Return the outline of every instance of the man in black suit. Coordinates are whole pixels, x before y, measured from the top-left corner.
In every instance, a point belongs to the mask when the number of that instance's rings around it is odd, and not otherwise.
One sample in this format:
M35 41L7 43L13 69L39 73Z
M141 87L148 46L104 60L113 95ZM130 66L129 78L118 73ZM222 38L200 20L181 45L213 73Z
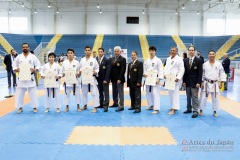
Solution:
M16 51L13 49L10 51L10 54L7 54L4 58L4 63L6 66L7 73L8 77L8 87L11 88L11 74L13 77L13 86L16 86L16 75L13 71L12 64L17 55Z
M137 60L138 56L138 55L136 51L133 51L131 55L132 59L132 62L128 64L127 79L127 86L129 87L131 102L131 108L130 106L129 110L136 110L132 113L137 113L141 112L141 85L143 74L143 63Z
M197 53L197 57L201 59L202 61L202 65L204 63L204 59L202 55L201 57L201 52L199 50Z
M184 61L185 72L183 78L183 86L186 86L187 102L187 110L183 113L185 114L194 112L193 113L192 118L194 118L198 117L198 110L199 106L198 95L199 88L202 81L202 71L203 73L202 66L202 60L194 55L195 53L195 48L194 46L190 46L188 49L189 53L189 58L186 58ZM192 110L193 108L193 112Z
M227 90L228 83L228 79L230 71L230 58L229 60L228 55L226 52L223 57L224 57L224 60L222 61L222 65L227 76L226 77L226 82L224 82L224 89Z
M109 101L109 82L111 70L111 64L109 59L104 56L104 50L103 48L99 48L98 51L98 57L97 55L96 59L99 65L99 70L97 78L98 84L99 95L100 101L100 106L97 108L104 108L104 112L106 112L108 111Z
M115 56L111 58L111 64L112 68L111 69L111 73L110 78L112 83L113 101L114 102L112 106L110 107L117 107L119 108L115 111L118 112L123 111L124 109L124 88L125 78L126 64L126 60L125 58L121 56L121 48L120 46L116 46L114 49L114 52ZM120 101L118 102L118 96Z

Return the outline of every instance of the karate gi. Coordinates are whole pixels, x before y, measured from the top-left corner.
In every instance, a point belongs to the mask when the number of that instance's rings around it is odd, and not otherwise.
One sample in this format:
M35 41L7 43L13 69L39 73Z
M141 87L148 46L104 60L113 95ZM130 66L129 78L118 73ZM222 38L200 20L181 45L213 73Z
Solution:
M25 91L28 90L29 98L30 96L30 106L33 108L38 108L39 106L37 94L36 81L34 74L32 72L31 76L31 80L27 81L23 81L18 78L17 82L16 97L16 101L15 105L17 109L22 108L24 105L24 99ZM14 70L18 69L20 64L23 63L28 63L30 64L30 68L39 70L40 66L40 63L37 57L31 53L30 52L26 58L23 53L19 55L18 55L14 61L13 62L13 70ZM23 71L19 70L21 71L19 72L25 72Z
M212 100L212 107L214 111L218 111L218 110L220 107L219 96L220 92L219 85L220 84L219 81L224 82L226 81L226 77L222 64L216 61L215 62L212 67L209 62L210 61L208 61L203 64L203 79L202 77L204 89L201 91L200 102L200 110L201 110L205 109L209 93L211 94Z
M75 103L79 105L80 105L80 83L78 78L75 79L77 79L77 83L75 84L67 84L65 81L64 84L65 91L64 96L64 105L69 105L70 101L70 96L72 91L75 98ZM72 60L72 62L68 61L70 60L65 60L62 65L62 73L64 74L66 69L74 69L76 72L77 74L79 71L79 62L76 60Z
M161 83L157 84L154 86L146 85L146 95L147 99L148 107L154 106L153 110L160 110L160 84ZM158 76L156 80L156 82L158 78L160 82L160 79L163 79L163 67L162 62L159 58L155 56L153 59L148 58L144 63L144 74L147 75L147 71L157 70Z
M181 109L180 108L180 103L179 88L180 88L182 84L182 80L185 70L184 66L183 59L177 55L172 59L173 58L169 57L167 58L165 67L164 68L164 75L174 74L178 80L178 82L176 82L175 89L176 90L168 90L169 94L170 101L172 108L172 109L177 110Z
M82 84L82 95L83 105L87 105L88 103L88 92L91 92L93 103L93 107L98 107L100 105L99 98L99 93L97 85L98 84L97 80L95 76L93 76L93 82L92 80L91 84ZM91 57L87 60L86 61L86 57L85 57L83 58L82 58L79 65L80 71L83 71L86 67L89 68L90 68L97 73L99 72L99 66L97 60L95 58ZM81 78L83 78L82 76L81 74Z
M45 91L46 89L45 102L45 106L46 108L50 108L52 99L54 100L54 104L53 102L55 108L60 108L59 91L60 81L59 83L60 79L56 79L56 86L53 88L46 88ZM50 63L45 64L41 69L41 73L40 71L41 76L45 76L44 72L50 71L54 72L55 76L56 76L62 77L62 69L59 64L58 64L54 62L51 67L50 64Z

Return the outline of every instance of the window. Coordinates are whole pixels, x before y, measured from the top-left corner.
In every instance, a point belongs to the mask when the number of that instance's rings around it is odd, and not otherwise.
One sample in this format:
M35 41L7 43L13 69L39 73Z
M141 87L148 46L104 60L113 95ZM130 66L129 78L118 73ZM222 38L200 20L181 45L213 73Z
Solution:
M28 21L27 17L11 17L10 20L10 32L13 33L17 33L24 32L28 31Z
M1 21L0 30L0 34L2 32L3 33L7 33L8 31L8 18L6 17L0 17L0 23Z
M207 32L208 34L217 35L224 35L225 25L225 20L223 19L208 19L207 22Z
M227 19L226 28L226 34L231 35L240 34L240 29L239 31L240 27L240 19L229 19L228 21Z

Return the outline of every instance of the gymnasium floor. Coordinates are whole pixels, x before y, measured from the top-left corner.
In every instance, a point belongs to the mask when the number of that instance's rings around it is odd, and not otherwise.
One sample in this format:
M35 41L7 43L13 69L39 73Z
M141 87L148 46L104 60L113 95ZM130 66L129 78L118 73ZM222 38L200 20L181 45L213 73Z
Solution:
M170 159L175 160L213 160L217 159L236 160L240 157L240 93L239 77L235 77L235 83L229 83L229 88L227 92L222 93L221 100L222 110L219 111L219 118L213 118L211 104L209 101L206 111L204 111L204 116L192 119L190 114L186 115L182 113L186 108L186 97L182 91L180 98L181 102L181 109L175 116L169 116L169 99L166 91L161 91L161 110L159 115L152 115L150 111L146 111L146 101L145 92L143 92L142 111L140 114L134 114L127 109L130 103L129 96L126 90L125 99L125 103L126 107L124 112L116 113L114 108L110 108L108 113L105 113L101 110L95 114L91 113L91 100L87 111L77 112L72 100L69 113L57 113L51 107L51 112L46 114L43 107L44 101L44 93L41 85L38 91L40 106L38 113L33 113L28 103L30 98L25 98L26 105L22 114L16 114L14 107L14 97L8 99L4 99L5 96L14 91L14 89L8 90L6 78L0 78L0 160L18 160L22 159L27 160L80 160L89 160L93 159L100 160L166 160Z

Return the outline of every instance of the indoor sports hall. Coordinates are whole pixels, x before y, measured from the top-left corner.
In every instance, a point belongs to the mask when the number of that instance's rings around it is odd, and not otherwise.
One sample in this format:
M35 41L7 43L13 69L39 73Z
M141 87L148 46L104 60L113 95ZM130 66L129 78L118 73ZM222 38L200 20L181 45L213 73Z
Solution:
M0 0L0 160L223 160L240 160L240 19L240 0ZM132 107L130 92L127 80L132 78L127 74L132 62L132 51L137 52L137 60L143 63L143 68L149 59L151 46L156 47L156 55L161 61L163 71L173 48L177 50L177 55L182 58L185 53L189 57L190 47L194 46L194 58L203 57L204 65L209 62L210 51L214 51L215 61L219 63L223 70L227 83L219 82L223 85L219 90L219 109L216 115L213 111L212 97L208 96L206 107L201 115L199 107L196 118L192 118L192 114L185 114L188 102L186 88L183 84L184 78L180 83L178 96L180 101L180 109L174 111L175 114L169 114L172 108L168 90L165 85L167 79L161 78L159 83L160 89L157 93L160 97L160 109L155 115L149 108L147 93L148 89L145 84L147 78L141 77L141 112L137 113L128 109ZM113 82L109 82L109 105L107 113L104 108L98 108L96 113L92 113L96 102L88 92L87 108L79 111L72 92L70 98L69 111L65 112L64 99L66 95L66 76L59 77L59 113L52 104L46 113L45 100L50 93L45 89L46 81L41 74L41 68L50 61L48 55L53 52L57 55L54 60L61 67L68 58L68 48L74 49L74 60L79 62L86 57L86 46L91 47L91 57L98 56L99 47L104 49L104 57L110 60L115 58L116 46L120 47L121 56L126 59L126 70L123 74L126 80L123 86L124 103L122 111L116 112L117 108L113 106ZM23 46L27 42L29 51L33 51L34 56L40 62L40 66L33 75L36 82L36 101L40 104L35 113L31 104L32 100L27 92L21 97L16 92L20 86L18 82L25 78L21 72L15 72L15 61L24 53ZM81 82L80 89L73 92L80 92L80 108L84 107L83 100L83 89ZM21 112L16 107L19 98L23 98L24 102ZM197 89L197 97L200 103L203 90L202 86ZM224 67L227 58L229 65L229 70L227 73ZM217 84L219 80L213 81L202 78L210 83ZM16 83L12 76L16 74ZM215 86L214 97L217 91ZM116 74L121 71L117 69ZM184 59L182 64L186 64ZM12 69L8 70L9 65Z

